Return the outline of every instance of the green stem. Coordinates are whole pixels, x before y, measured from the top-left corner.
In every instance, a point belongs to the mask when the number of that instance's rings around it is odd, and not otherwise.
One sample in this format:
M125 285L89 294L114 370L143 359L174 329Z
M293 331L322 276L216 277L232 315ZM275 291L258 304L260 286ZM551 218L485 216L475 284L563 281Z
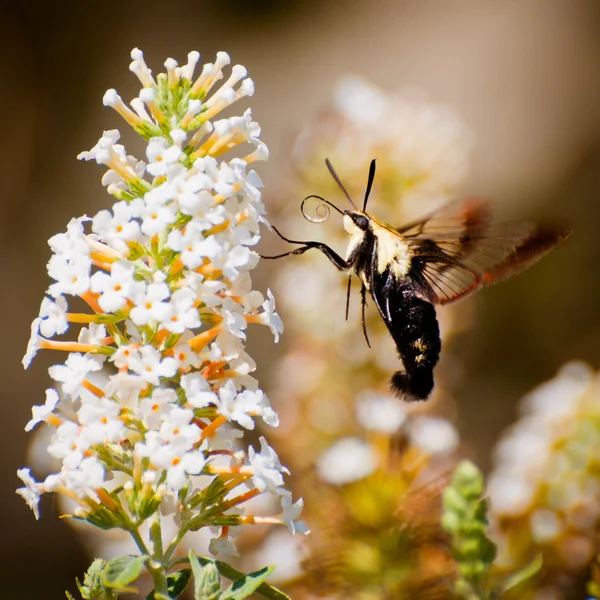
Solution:
M174 559L168 563L169 569L175 566L183 564L189 564L189 559L186 557L180 557L175 559Z
M150 536L153 546L153 551L152 555L155 560L162 563L163 557L163 551L162 536L160 516L160 512L156 511L150 519Z
M482 582L469 582L469 584L471 591L468 596L468 600L488 600L488 597L483 587Z
M162 532L160 512L156 512L150 519L150 525L149 530L153 548L152 559L148 562L147 567L152 576L154 583L154 592L168 597L167 569L165 568L166 560L163 554Z
M159 560L152 558L146 562L146 567L153 579L154 585L154 591L163 594L164 596L168 596L168 585L166 572L162 562L162 555ZM146 545L142 539L137 529L130 529L129 532L141 553L148 556L151 555Z
M165 562L168 561L187 532L187 528L184 524L180 529L175 537L169 545L164 555Z
M130 529L129 532L141 553L145 555L150 555L150 553L144 542L141 537L137 528L135 529Z
M164 568L162 564L157 563L152 559L146 564L147 568L151 575L153 579L154 585L154 590L155 594L158 593L163 596L168 597L168 589L167 576Z

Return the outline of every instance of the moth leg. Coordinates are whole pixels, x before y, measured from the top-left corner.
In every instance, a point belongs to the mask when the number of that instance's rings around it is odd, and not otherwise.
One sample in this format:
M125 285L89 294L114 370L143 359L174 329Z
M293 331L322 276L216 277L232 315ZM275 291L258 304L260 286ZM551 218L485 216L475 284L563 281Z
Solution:
M306 246L304 247L298 248L292 251L286 252L278 255L270 256L261 255L261 258L273 260L292 255L298 255L303 253L309 249L311 248Z
M275 256L262 256L262 258L271 259L277 259L285 256L302 254L310 249L315 248L322 252L338 270L343 270L348 269L351 265L326 244L320 242L308 241L298 241L289 239L284 236L274 227L273 228L278 236L288 243L303 245L301 247L289 252Z
M369 340L367 331L366 326L365 316L366 298L366 288L363 283L361 290L361 301L362 323L362 327L364 336L367 344L370 349L371 345Z
M303 245L307 243L307 242L302 241L298 241L292 240L286 237L273 225L272 226L273 229L280 238L289 243Z
M293 251L288 252L273 256L267 256L261 255L261 258L270 259L275 260L287 256L295 254L301 254L310 248L306 247L304 248L299 248ZM306 243L303 242L292 240L286 237L274 226L272 226L277 235L282 239L287 242L293 244L298 244L303 245Z
M350 299L351 289L351 284L352 274L350 274L348 280L347 290L346 303L346 307L345 318L346 322L348 320L349 312Z

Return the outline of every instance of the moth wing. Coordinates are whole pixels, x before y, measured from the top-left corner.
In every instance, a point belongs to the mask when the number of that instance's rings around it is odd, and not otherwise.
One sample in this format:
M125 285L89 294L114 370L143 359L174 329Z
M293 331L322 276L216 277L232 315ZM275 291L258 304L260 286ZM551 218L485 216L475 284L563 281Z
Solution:
M454 201L445 204L426 215L416 220L403 225L396 230L405 237L416 237L420 236L429 237L436 235L441 236L451 234L457 236L461 235L466 231L486 231L492 221L492 213L489 201L479 198L472 198L465 201Z
M458 213L452 216L443 216L448 206L434 216L410 224L398 230L406 239L421 274L423 291L433 303L446 304L467 296L484 286L499 282L526 269L534 264L550 251L554 245L563 240L572 232L565 223L544 224L530 221L516 221L496 224L492 219L489 202L481 200L470 200L463 205Z
M483 285L483 279L479 273L459 264L448 266L446 262L439 262L435 260L424 262L420 273L422 278L421 285L421 290L428 299L435 304L446 304L460 299L480 289Z

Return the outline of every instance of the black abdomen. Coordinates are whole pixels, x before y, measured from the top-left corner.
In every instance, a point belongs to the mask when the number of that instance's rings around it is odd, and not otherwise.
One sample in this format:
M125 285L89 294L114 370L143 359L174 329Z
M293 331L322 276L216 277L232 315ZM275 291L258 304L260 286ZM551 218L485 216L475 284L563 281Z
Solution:
M439 328L434 307L431 303L418 297L410 279L396 277L387 270L382 274L374 274L371 291L390 333L395 341L398 352L404 366L404 370L395 372L390 382L392 389L397 395L406 400L426 400L434 387L433 370L438 361L441 348Z

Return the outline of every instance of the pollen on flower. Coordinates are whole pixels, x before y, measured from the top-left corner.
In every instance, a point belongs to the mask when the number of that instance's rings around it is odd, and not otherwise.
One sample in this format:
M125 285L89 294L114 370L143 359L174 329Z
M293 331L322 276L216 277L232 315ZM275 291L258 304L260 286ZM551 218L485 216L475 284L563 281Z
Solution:
M26 468L18 473L26 486L18 490L37 515L39 495L53 491L78 502L77 515L104 528L123 526L116 513L129 510L131 522L139 523L160 509L161 503L177 501L181 514L192 520L199 510L192 493L207 485L206 477L225 477L227 484L211 502L224 505L215 515L231 510L224 496L252 476L258 489L235 494L237 505L259 493L281 495L285 472L272 448L261 438L261 452L239 450L243 429L253 429L255 416L276 427L278 417L251 374L257 366L243 348L248 322L266 325L277 339L283 328L270 291L267 300L252 288L250 273L259 260L253 248L260 240L260 225L268 225L260 194L261 180L249 165L268 156L249 108L240 116L222 117L221 111L255 92L244 66L235 65L226 73L231 58L223 51L193 79L200 54L192 52L182 68L172 58L164 62L167 72L153 75L139 49L133 49L130 68L144 87L128 106L115 90L108 90L103 98L146 143L144 159L128 154L117 130L106 130L93 148L78 157L106 167L102 181L115 203L92 217L72 219L65 232L51 237L48 273L52 281L31 330L31 337L23 363L26 368L40 349L66 350L67 358L48 369L57 389L48 390L45 405L34 407L27 431L41 424L54 429L46 452L61 466L41 483L35 482ZM303 503L296 502L279 522L296 531L304 529L300 522L293 526ZM88 304L90 313L68 314L68 296L78 296ZM86 324L75 342L53 341L77 323ZM231 528L223 528L219 548L233 549ZM229 151L240 146L247 159L228 157ZM208 470L217 455L222 474ZM230 475L245 468L252 470L235 481Z

